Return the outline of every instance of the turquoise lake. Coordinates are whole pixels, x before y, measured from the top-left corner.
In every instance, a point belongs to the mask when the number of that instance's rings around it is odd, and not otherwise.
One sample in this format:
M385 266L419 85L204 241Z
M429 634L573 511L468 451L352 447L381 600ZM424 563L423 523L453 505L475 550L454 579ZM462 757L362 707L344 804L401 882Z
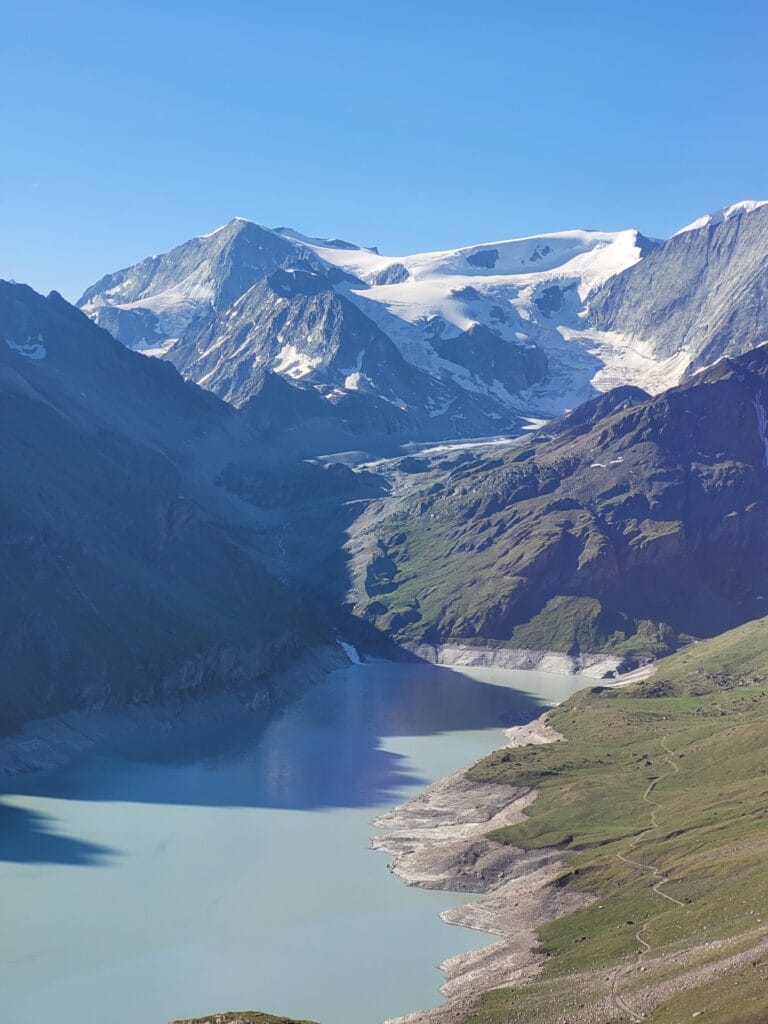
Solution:
M0 987L3 1023L14 1024L164 1024L173 1019L229 1009L258 1009L335 1024L368 1024L441 1002L438 964L448 956L492 942L492 937L443 924L438 913L468 897L407 887L387 870L387 855L370 850L371 818L443 775L472 762L504 742L503 729L531 719L586 684L584 679L529 672L375 662L338 671L266 724L252 713L221 715L197 725L116 742L83 755L65 770L5 779L0 797Z

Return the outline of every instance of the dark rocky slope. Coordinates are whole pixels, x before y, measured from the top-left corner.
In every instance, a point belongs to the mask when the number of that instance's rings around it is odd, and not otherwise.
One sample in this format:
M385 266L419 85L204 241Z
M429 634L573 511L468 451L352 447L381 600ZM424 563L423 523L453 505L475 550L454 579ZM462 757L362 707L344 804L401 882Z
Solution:
M574 653L603 650L651 654L673 647L684 637L709 636L764 613L768 596L768 550L764 542L768 525L768 347L734 359L725 359L685 384L652 399L637 388L622 387L585 404L522 443L476 455L465 452L411 466L398 497L374 505L360 520L350 545L354 558L354 604L358 613L402 640L437 642L448 640L487 641Z
M333 640L331 614L309 595L317 589L312 574L331 579L332 555L340 549L348 501L376 491L374 483L341 467L328 469L296 460L266 442L247 417L181 377L171 365L130 352L53 292L47 299L24 286L0 283L0 541L1 545L0 636L3 670L0 691L0 726L4 731L26 718L76 708L143 700L181 691L251 686L311 646Z

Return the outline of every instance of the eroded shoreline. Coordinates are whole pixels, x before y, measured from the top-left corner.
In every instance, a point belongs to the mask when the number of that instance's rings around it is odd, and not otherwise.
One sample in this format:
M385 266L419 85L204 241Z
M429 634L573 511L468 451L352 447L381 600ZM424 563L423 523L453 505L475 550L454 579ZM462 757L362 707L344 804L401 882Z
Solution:
M562 675L579 675L596 679L623 677L648 666L638 666L637 659L616 655L586 653L577 655L551 650L511 647L499 645L465 643L460 641L446 641L437 644L420 642L402 644L405 650L422 660L438 665L461 667L489 667L527 671L539 671Z
M550 847L529 852L486 838L492 830L520 822L538 793L534 788L472 781L463 769L437 781L415 797L373 820L374 826L383 830L372 839L373 847L390 854L390 869L410 886L480 894L479 898L440 915L445 922L498 935L500 939L484 948L458 955L440 964L446 979L440 990L447 1000L441 1006L395 1018L398 1024L458 1024L478 996L491 989L532 978L543 966L545 957L537 951L537 929L545 923L588 904L590 898L551 885L567 866L561 852ZM506 730L509 747L566 741L564 737L548 724L548 711L533 722Z
M534 977L542 968L546 957L538 951L538 927L591 903L593 898L552 885L567 866L561 851L551 847L528 851L486 838L491 831L521 822L539 793L535 788L474 781L467 776L468 766L433 783L414 798L373 819L372 825L383 830L372 838L372 847L390 854L389 869L410 886L480 894L478 899L440 914L446 923L499 935L497 943L450 958L439 965L446 978L439 991L447 998L442 1005L391 1019L385 1024L459 1024L478 997L489 990L522 982ZM654 674L653 662L620 672L627 662L595 655L579 660L549 652L453 645L425 648L423 644L412 653L438 664L548 670L560 674L582 674L597 684L609 674L605 686L622 687ZM505 730L508 748L568 741L549 724L550 708L532 722Z

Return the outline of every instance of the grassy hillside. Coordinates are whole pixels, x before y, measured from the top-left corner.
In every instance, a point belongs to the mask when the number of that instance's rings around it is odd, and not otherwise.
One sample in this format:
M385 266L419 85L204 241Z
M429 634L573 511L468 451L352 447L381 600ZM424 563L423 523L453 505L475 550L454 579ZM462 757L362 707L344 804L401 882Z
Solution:
M466 1024L512 1024L516 1022L599 1021L646 1019L657 1024L676 1024L706 1011L707 1024L768 1021L768 632L765 618L662 660L657 676L625 690L597 687L577 695L552 713L552 724L568 737L567 744L499 751L472 768L476 779L538 786L540 794L525 822L494 834L497 839L524 847L558 846L568 853L569 868L560 884L596 896L589 906L545 926L540 932L541 948L550 956L538 981L517 990L499 990L481 998Z
M733 686L768 679L768 617L752 621L704 642L697 642L660 661L653 677L643 685L643 692L658 692L662 686L670 692L695 692L699 690Z

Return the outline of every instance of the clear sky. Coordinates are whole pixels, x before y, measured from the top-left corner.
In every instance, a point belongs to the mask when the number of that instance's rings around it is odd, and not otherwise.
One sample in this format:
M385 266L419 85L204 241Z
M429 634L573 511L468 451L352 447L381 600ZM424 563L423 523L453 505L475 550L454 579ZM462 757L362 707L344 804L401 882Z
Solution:
M23 280L44 291L56 288L72 299L100 275L208 230L236 215L313 234L343 237L393 253L446 247L569 227L638 228L654 236L666 235L699 215L743 198L768 198L768 4L763 0L512 1L396 0L182 0L0 0L0 276Z

